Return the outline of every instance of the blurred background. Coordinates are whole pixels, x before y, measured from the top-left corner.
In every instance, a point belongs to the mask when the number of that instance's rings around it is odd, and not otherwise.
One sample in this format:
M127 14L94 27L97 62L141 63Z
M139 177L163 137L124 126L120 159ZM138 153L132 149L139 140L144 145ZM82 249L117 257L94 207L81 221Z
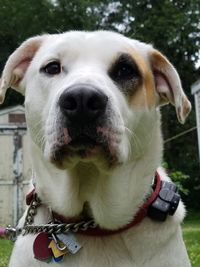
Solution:
M192 214L197 214L200 209L200 162L198 148L196 119L194 97L191 93L191 87L200 77L200 0L134 0L113 1L109 0L36 0L32 1L24 0L0 0L0 68L1 72L9 55L28 37L45 33L57 33L70 30L96 30L101 29L117 31L127 36L152 44L169 58L179 72L185 92L192 103L193 109L187 121L183 126L179 124L173 107L169 105L162 108L162 124L165 143L163 164L179 187L181 193L188 210L192 211ZM0 223L16 222L23 210L23 196L31 173L28 156L25 120L23 106L24 97L9 89L4 105L0 106L0 191ZM200 92L199 94L199 114L200 112Z

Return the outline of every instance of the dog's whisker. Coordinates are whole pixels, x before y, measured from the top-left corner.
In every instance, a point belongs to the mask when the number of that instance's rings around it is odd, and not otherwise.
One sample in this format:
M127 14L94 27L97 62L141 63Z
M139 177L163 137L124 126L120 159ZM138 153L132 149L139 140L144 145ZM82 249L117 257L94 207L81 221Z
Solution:
M133 135L134 133L132 130L125 126L124 125L124 129L130 134Z
M130 138L128 139L129 141L128 145L129 149L129 154L132 154L132 150L134 149L134 153L138 153L136 154L140 155L144 152L143 151L140 139L138 138L136 133L132 130L126 126L123 126L126 132L129 134Z
M31 129L33 135L36 142L37 143L41 145L41 147L44 147L46 139L45 137L44 130L41 126L43 122L41 121L43 120L39 120L39 121L35 123L32 127L32 131ZM39 131L38 129L39 127Z

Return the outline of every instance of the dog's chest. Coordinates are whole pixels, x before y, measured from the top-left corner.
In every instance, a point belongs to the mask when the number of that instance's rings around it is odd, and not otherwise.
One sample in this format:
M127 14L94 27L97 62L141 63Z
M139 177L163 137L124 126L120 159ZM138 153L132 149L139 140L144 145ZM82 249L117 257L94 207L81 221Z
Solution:
M65 255L64 260L59 263L48 263L36 260L33 253L33 244L36 236L26 236L18 239L15 246L12 257L10 267L23 267L27 266L40 267L52 266L79 267L88 267L92 266L99 267L101 266L108 267L114 266L119 267L123 266L130 267L139 267L135 262L137 262L137 258L133 259L131 254L129 250L123 240L120 234L115 236L109 237L100 238L102 237L94 237L78 236L77 238L82 246L82 247L78 253L74 255L70 254ZM18 262L16 265L16 261Z
M82 246L79 252L74 255L67 254L62 262L58 263L47 263L36 260L33 254L33 244L35 239L35 235L28 235L23 237L19 237L16 243L11 259L9 267L25 267L29 266L34 267L54 267L58 266L67 267L134 267L156 267L154 266L165 267L172 266L177 267L181 266L186 267L190 266L180 233L180 229L176 227L172 227L171 222L169 221L162 225L155 224L148 219L145 219L143 223L133 229L123 232L123 234L118 234L107 237L93 237L81 235L75 236ZM179 257L178 266L176 258L179 252Z

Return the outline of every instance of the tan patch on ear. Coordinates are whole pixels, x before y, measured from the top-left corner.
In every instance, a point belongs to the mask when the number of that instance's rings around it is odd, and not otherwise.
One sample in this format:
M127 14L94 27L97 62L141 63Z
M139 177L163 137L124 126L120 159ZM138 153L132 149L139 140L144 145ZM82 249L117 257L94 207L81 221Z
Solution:
M170 64L169 61L159 52L160 51L154 50L151 55L151 58L152 62L151 62L153 67L159 66L158 69L159 69L163 66L161 65L165 66L166 64Z
M183 116L186 118L189 114L191 110L191 104L189 100L188 101L187 97L184 97L183 100Z
M44 35L42 36L37 36L29 39L23 43L11 54L7 61L3 71L0 86L0 102L3 102L4 98L5 98L6 90L10 87L16 90L22 94L24 94L24 88L20 88L20 83L23 78L28 67L32 59L39 48L43 41L46 36Z
M4 101L7 88L7 86L6 82L2 77L0 80L0 103L1 105Z
M20 82L23 78L24 76L24 72L25 74L26 70L28 67L31 61L32 60L28 58L24 60L19 64L17 65L13 71L12 80L9 82L12 84L12 88L17 88Z
M131 53L131 55L138 66L142 77L142 80L137 89L135 93L133 93L130 99L130 105L133 105L137 107L145 107L145 106L150 109L151 108L156 106L156 96L155 89L154 80L151 69L141 56L140 56L136 53Z
M144 87L146 91L146 95L147 103L149 108L157 106L156 105L156 100L155 87L154 80L151 70L147 68L145 73L144 74Z
M184 124L186 119L188 116L191 110L191 104L189 100L188 100L186 96L183 96L181 102L182 102L180 106L177 109L177 113L178 119L180 123Z
M178 119L180 123L184 123L191 109L191 105L184 92L181 83L180 78L176 70L173 65L169 62L167 58L158 51L156 50L152 50L150 56L150 60L153 73L154 73L155 79L156 90L160 98L159 105L163 103L170 103L175 106L176 111Z
M4 100L5 96L4 91L3 93L2 83L2 79L0 79L0 104L2 104Z

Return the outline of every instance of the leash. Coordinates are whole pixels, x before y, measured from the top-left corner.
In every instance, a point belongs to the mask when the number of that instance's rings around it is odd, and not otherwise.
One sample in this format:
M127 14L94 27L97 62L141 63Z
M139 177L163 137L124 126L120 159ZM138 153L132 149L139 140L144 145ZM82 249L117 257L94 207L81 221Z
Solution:
M6 237L6 238L11 240L14 241L16 240L16 238L19 234L18 232L17 234L17 229L9 225L6 227L0 227L0 237Z

